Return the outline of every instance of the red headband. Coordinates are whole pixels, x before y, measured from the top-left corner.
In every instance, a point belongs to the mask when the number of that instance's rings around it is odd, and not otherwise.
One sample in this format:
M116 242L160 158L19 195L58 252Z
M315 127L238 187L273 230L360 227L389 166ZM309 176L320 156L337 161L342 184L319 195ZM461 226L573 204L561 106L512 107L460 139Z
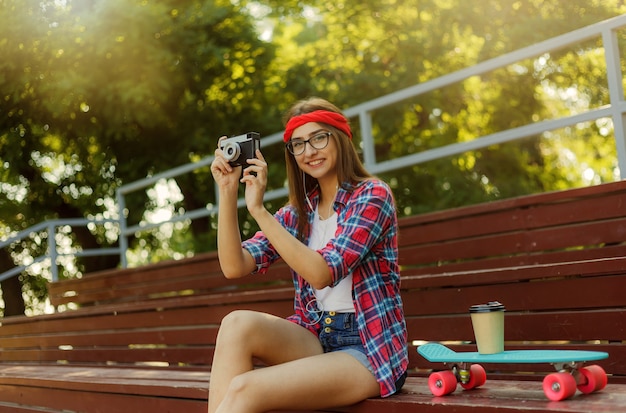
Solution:
M352 134L347 119L342 114L335 112L323 110L318 110L308 113L307 113L292 117L287 123L285 130L283 139L285 143L290 140L295 129L307 123L314 122L328 124L342 131L352 139Z

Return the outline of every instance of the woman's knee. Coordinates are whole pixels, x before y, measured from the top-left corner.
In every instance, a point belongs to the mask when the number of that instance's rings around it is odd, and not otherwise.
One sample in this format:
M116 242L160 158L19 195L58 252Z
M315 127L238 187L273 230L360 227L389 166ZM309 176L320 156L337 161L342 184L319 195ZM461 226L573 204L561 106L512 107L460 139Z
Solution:
M296 359L322 353L322 348L316 336L304 328L280 317L260 312L244 310L236 310L224 317L217 338L217 348L222 352L231 352L236 351L241 354L250 355L269 365L279 364Z
M243 373L233 378L230 383L228 389L228 393L234 396L243 396L249 393L253 385L253 381L250 377L251 375L247 373Z
M227 407L226 411L251 411L252 408L259 406L260 402L258 399L258 390L255 381L252 377L252 372L247 372L234 377L229 384L222 403L220 407Z
M225 337L242 338L248 337L258 329L259 323L259 314L253 311L245 310L235 310L224 317L221 322L218 334L218 340L227 338Z

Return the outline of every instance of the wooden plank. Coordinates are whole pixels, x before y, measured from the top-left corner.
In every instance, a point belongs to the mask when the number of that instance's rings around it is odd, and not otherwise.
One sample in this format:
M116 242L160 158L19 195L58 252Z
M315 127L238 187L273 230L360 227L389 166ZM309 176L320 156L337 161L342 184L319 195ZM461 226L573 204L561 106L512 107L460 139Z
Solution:
M626 180L619 181L586 187L533 194L493 201L467 206L422 214L409 217L403 218L403 226L408 228L409 226L422 225L427 223L438 222L468 216L478 216L485 213L493 213L504 210L511 210L517 208L523 208L535 205L570 202L574 204L578 200L589 198L603 197L611 195L626 195Z
M434 397L429 393L426 383L426 379L416 378L409 378L402 394L393 397L389 399L370 399L364 402L346 409L336 411L356 413L402 413L406 412L435 413L447 412L464 413L542 412L597 413L621 411L622 407L626 401L624 391L620 385L608 385L604 391L586 396L579 393L569 400L562 401L557 403L548 401L538 383L522 381L488 381L484 387L470 391L464 391L459 388L451 395L443 397Z
M531 281L554 277L595 277L605 275L621 275L626 274L626 257L618 256L578 261L556 262L497 268L491 268L444 273L425 273L417 275L404 275L401 280L403 289L427 288L440 287L446 288L473 285L503 284L513 281Z
M67 288L75 284L94 283L101 286L105 286L117 283L121 273L126 278L133 280L141 280L146 277L152 277L157 279L170 277L174 274L169 274L172 269L180 270L183 274L209 272L219 271L219 263L217 251L199 254L179 260L166 260L138 267L122 268L114 268L100 271L88 274L81 278L75 279L63 279L56 282L51 286L63 286Z
M149 328L139 327L133 329L113 330L96 329L85 332L67 332L20 336L0 339L0 347L5 351L17 349L50 348L56 348L63 346L77 348L89 346L107 347L112 346L147 345L193 345L214 344L217 335L218 325L214 324L198 324L189 326L162 326Z
M0 339L0 345L6 349L0 356L14 360L32 360L39 361L40 356L47 360L52 360L77 357L85 361L88 351L81 347L90 345L99 350L92 352L98 356L94 361L116 360L114 354L124 354L122 361L129 362L129 354L136 354L137 360L144 360L153 358L151 350L145 350L150 356L141 355L141 351L137 348L139 344L191 346L199 344L210 344L214 342L217 326L224 315L234 309L243 307L239 305L229 306L219 305L215 311L210 308L201 308L197 306L185 306L173 309L152 309L147 313L132 312L127 314L123 312L95 316L76 317L78 312L69 312L61 316L55 315L53 319L42 320L37 318L23 320L34 325L22 324L3 327L0 331L5 336ZM291 313L293 291L287 291L281 297L281 302L275 303L253 304L247 307L273 312L284 316ZM56 348L42 356L32 349L44 349L51 346L72 346L74 350L82 350L72 357ZM112 350L113 355L103 352L107 345L122 346L129 344L135 345L134 352ZM27 351L23 352L8 350L26 346ZM98 331L93 327L98 325ZM193 360L182 360L188 362Z
M520 238L521 245L516 247L514 234L529 234L533 241L540 241L546 236L550 239L551 234L570 233L577 232L579 228L587 228L588 232L597 232L604 236L603 231L607 222L613 223L619 227L624 228L626 208L623 204L619 204L608 216L601 219L595 219L589 216L584 219L578 217L570 222L562 219L568 216L567 209L578 210L578 205L574 208L569 207L563 210L563 206L551 216L535 216L526 211L507 211L477 217L471 216L445 222L416 227L400 227L399 245L402 250L413 246L415 250L431 245L462 245L475 240L480 241L486 247L495 247L496 252L509 250L513 252L537 250L528 239ZM578 232L575 239L584 241L584 245L589 244L594 244L593 240L585 241L586 232ZM500 247L491 240L500 238L510 239L510 243ZM604 206L604 202L594 206L599 211L607 212ZM566 240L559 240L557 246L561 247L567 244ZM621 200L613 200L613 204L618 204Z
M78 316L82 311L42 318L22 318L23 323L6 324L1 328L0 347L4 348L0 355L0 361L68 362L75 363L105 363L164 362L173 364L180 363L199 365L211 365L213 348L218 326L224 316L233 310L244 308L272 313L285 317L293 312L293 292L290 288L283 291L257 292L240 297L235 294L226 294L216 301L193 297L193 305L186 301L186 305L167 308L150 308L140 311L116 312ZM230 299L234 300L232 304L226 304ZM247 298L251 302L243 302Z
M13 377L0 369L0 392L9 403L34 404L33 400L50 408L72 410L88 413L183 411L187 412L206 411L208 373L202 374L194 373L187 382L181 378L187 373L180 373L174 378L164 379L143 371L131 373L140 375L134 378L128 370L103 368L90 370L59 367L49 371L50 378L41 378L41 371L21 368L21 372L9 372ZM426 378L410 377L401 393L388 399L373 398L349 407L326 410L332 412L373 413L382 411L389 412L441 412L445 411L466 412L546 412L555 411L576 413L585 412L614 412L626 402L626 386L609 384L604 391L586 396L579 393L570 400L554 403L546 399L538 382L516 381L488 381L483 388L470 391L458 390L451 395L443 397L433 397L428 390ZM180 397L185 391L193 391L190 397ZM163 385L173 379L177 385Z
M626 336L626 309L610 309L612 310L539 312L535 313L515 312L507 312L505 318L505 341L554 341L573 340L579 342L596 341L594 340L614 342L616 346L623 341ZM469 314L456 314L458 315L407 316L407 326L410 333L409 339L423 341L463 341L472 342L474 338Z
M44 369L38 366L22 366L0 365L0 384L29 385L79 391L100 391L110 393L125 393L148 396L176 397L201 400L207 398L210 373L206 371L187 371L156 369L134 369L110 367L94 367L50 366Z
M147 396L138 396L131 393L122 394L80 391L69 389L42 388L35 386L19 386L8 384L1 384L0 389L4 403L13 403L22 406L20 411L33 412L59 411L66 412L95 413L134 413L171 412L206 413L208 403L204 400L199 400L183 398L171 398ZM32 410L24 408L24 406L35 406ZM42 410L40 406L45 406L46 410ZM9 407L8 412L15 412Z
M213 360L213 347L208 346L186 347L178 347L156 348L80 348L69 350L38 349L26 350L13 350L3 351L0 361L5 362L35 362L49 364L53 363L66 364L117 365L129 365L145 363L166 363L173 366L181 365L210 366Z
M150 311L161 311L173 308L189 308L203 306L256 302L267 302L282 301L293 298L293 287L292 287L263 290L236 291L199 295L180 296L140 301L131 303L127 302L118 303L100 304L96 306L82 307L78 310L70 310L47 314L42 314L35 317L23 316L13 316L2 318L1 322L0 335L10 330L9 326L15 330L25 332L32 331L29 326L44 321L90 317L100 315L118 315L128 313Z
M108 306L104 309L96 309L92 311L69 311L64 313L45 315L34 317L12 317L4 319L0 332L0 337L5 337L24 334L36 334L67 331L71 325L71 331L90 331L97 325L108 326L105 328L133 328L137 326L152 327L166 324L171 325L190 325L194 323L205 324L219 324L223 316L234 310L243 308L269 312L275 311L280 314L293 313L293 290L290 288L267 291L259 291L240 294L225 293L215 296L188 297L182 302L178 300L173 300L174 306L163 306L143 303L139 306ZM158 303L163 305L167 300ZM152 317L153 312L159 313Z
M51 291L62 293L76 286L93 289L100 288L106 288L116 284L122 276L130 282L135 283L148 279L158 280L161 279L168 279L175 275L186 276L190 274L197 274L219 272L219 263L216 252L210 252L179 260L168 260L140 267L120 269L111 269L85 275L81 278L60 280L50 284ZM184 266L180 266L181 262L184 262ZM173 272L172 268L180 272Z
M425 243L413 247L408 245L402 247L402 255L410 259L401 262L402 265L412 265L471 259L484 259L506 255L525 254L571 248L576 248L623 242L626 231L626 218L612 220L589 222L557 228L543 228L486 235L482 236Z
M21 406L13 403L5 402L0 402L0 413L67 413L67 411L61 410L42 407L28 406Z
M473 285L466 285L462 282L449 282L446 277L444 288L429 288L411 289L411 283L403 282L403 288L408 288L401 293L406 314L432 315L437 314L467 314L471 305L497 300L504 304L509 312L523 311L527 312L538 311L578 311L586 309L611 308L623 308L626 288L626 258L620 260L625 269L621 275L575 277L575 275L583 275L582 264L568 266L566 270L573 269L576 273L570 274L561 267L561 272L552 272L534 268L532 273L539 277L531 282L526 282L529 271L511 270L510 278L503 276L504 280L519 278L520 281L492 284L481 279L482 274L469 273L465 275ZM519 273L523 274L519 277L514 276Z
M480 260L433 264L417 266L411 265L410 256L404 257L406 254L402 250L400 257L404 265L401 273L404 281L410 276L421 275L430 276L440 274L460 273L470 271L499 270L503 269L551 264L562 264L566 263L618 258L626 256L626 243L614 245L606 245L600 248L567 250L555 252L551 251L489 258Z
M72 303L86 304L99 302L136 300L141 299L149 299L161 296L196 293L205 293L227 289L234 289L241 285L246 284L248 289L254 289L254 286L247 286L257 281L265 287L277 286L291 285L291 278L287 266L278 266L262 277L233 280L226 280L221 271L211 273L201 267L198 271L184 272L185 263L180 270L173 271L169 268L157 272L148 270L144 273L135 272L128 277L123 271L116 277L107 276L103 280L96 277L87 277L64 287L64 292L58 290L51 299L53 305ZM53 282L55 288L59 288L58 284Z

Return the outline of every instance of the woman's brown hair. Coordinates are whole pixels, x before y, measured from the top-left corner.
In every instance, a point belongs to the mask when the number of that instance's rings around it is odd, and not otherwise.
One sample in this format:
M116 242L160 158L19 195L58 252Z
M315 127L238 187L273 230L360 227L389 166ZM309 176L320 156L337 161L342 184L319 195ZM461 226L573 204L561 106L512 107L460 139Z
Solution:
M373 177L364 167L349 136L333 126L319 122L332 133L331 139L335 141L338 153L337 174L338 183L347 190L351 190L350 187L362 181ZM289 192L289 203L295 206L298 216L298 239L303 240L308 230L307 207L307 196L318 184L317 179L303 172L299 167L294 156L286 149L285 156L286 161ZM313 97L296 102L286 113L283 118L284 126L292 117L319 110L324 110L343 114L335 105L321 98Z

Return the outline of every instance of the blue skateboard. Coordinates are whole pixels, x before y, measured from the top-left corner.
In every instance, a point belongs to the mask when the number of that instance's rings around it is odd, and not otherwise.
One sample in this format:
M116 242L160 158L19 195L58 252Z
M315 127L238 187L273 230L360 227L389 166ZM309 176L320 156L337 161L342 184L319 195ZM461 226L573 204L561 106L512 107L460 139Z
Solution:
M585 362L600 360L608 358L607 352L568 350L514 350L493 354L481 354L477 352L456 352L440 343L429 343L418 347L417 352L430 362L441 362L449 366L449 370L430 373L428 382L430 391L436 396L443 396L454 392L458 382L466 391L483 385L486 380L486 374L484 369L479 363L514 363L518 364L529 363L548 363L554 365L557 371L545 377L543 381L543 391L547 398L556 402L574 396L577 388L583 393L587 394L604 389L607 383L607 376L602 367L595 365L581 367Z

